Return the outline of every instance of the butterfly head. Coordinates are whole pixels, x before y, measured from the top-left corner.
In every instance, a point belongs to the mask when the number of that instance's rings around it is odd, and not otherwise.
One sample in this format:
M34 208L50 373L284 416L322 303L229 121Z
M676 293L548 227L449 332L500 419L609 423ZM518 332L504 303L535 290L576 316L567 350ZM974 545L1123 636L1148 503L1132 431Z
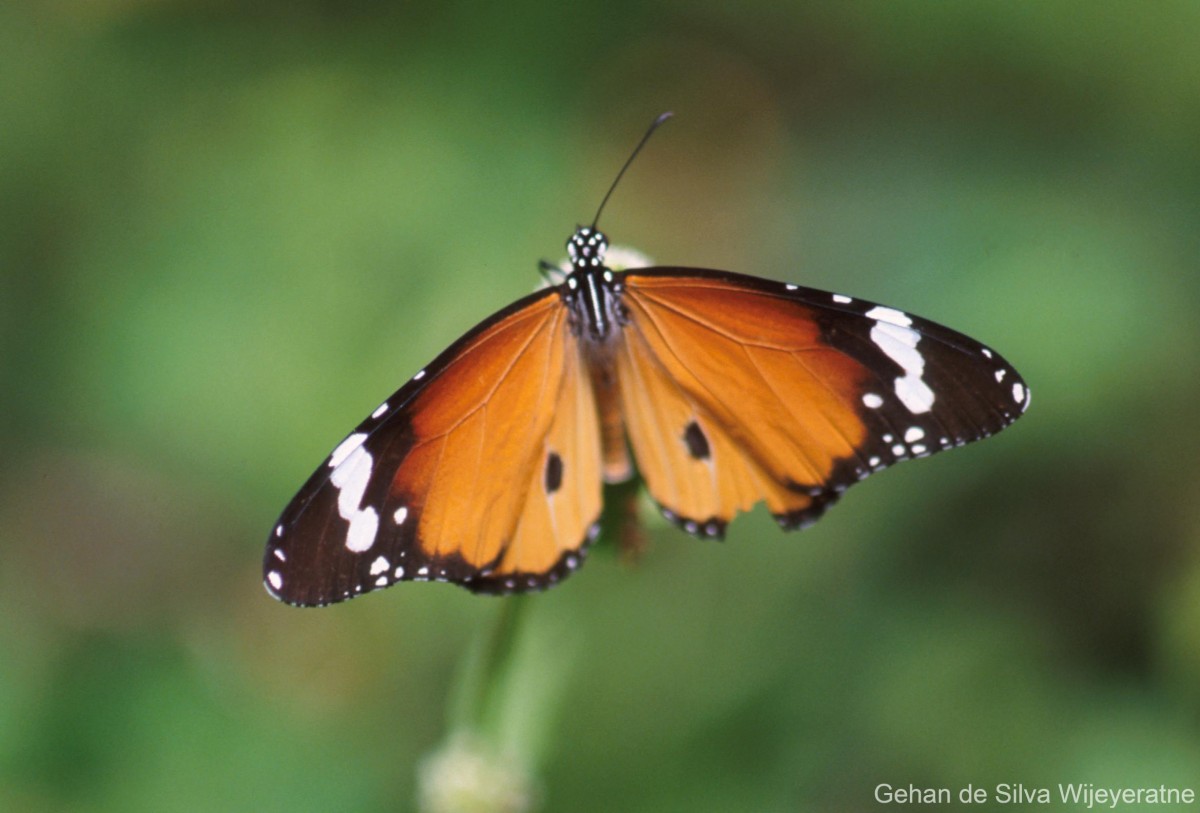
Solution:
M575 270L604 267L604 257L608 247L608 241L604 234L592 226L582 226L577 228L572 236L567 242L566 247L571 264Z

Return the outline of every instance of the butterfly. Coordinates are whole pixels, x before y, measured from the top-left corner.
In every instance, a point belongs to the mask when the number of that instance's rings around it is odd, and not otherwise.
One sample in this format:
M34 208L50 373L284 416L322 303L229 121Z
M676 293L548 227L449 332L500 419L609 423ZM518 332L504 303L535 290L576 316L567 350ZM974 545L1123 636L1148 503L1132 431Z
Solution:
M733 516L763 500L783 529L807 528L851 485L904 459L919 458L990 436L1014 422L1030 405L1029 390L1014 368L993 350L953 330L894 308L847 296L725 271L661 266L615 271L606 265L607 237L593 223L576 229L566 244L570 268L561 282L526 296L478 324L400 387L338 444L286 507L268 538L263 581L270 595L293 605L323 606L404 581L450 581L477 593L508 594L545 589L576 571L599 534L603 486L638 474L666 519L697 537L721 538Z

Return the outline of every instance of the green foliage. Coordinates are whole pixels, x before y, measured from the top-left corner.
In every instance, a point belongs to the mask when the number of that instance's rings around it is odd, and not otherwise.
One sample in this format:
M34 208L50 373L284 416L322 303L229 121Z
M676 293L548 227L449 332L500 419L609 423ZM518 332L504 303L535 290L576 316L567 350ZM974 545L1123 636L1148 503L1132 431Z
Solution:
M417 799L418 767L467 729L518 763L547 810L681 811L870 809L876 784L991 787L1000 782L1200 786L1200 516L1196 506L1200 181L1199 8L1195 3L703 3L331 4L94 3L7 3L0 15L0 809L29 811L400 810ZM344 432L462 331L537 284L536 259L558 257L573 225L587 219L643 127L665 108L678 113L634 167L604 214L609 235L666 263L730 268L883 301L947 323L998 347L1032 384L1033 409L1012 431L976 447L905 466L855 488L814 530L786 537L760 512L736 521L725 545L698 542L649 519L649 550L633 568L602 551L563 586L532 599L495 676L471 683L470 642L491 630L504 604L441 585L408 585L351 605L304 613L274 604L259 586L260 550L278 510Z

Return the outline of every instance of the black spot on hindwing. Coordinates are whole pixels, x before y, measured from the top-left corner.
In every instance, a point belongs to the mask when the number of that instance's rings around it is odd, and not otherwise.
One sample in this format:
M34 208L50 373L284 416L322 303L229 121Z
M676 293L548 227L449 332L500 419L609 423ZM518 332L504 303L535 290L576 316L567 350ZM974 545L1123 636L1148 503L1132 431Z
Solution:
M711 453L708 441L704 433L695 420L686 426L683 438L691 457L698 460L706 460L710 458Z
M544 481L545 489L548 495L557 492L561 486L563 475L563 463L561 457L555 452L550 452L547 459L544 477Z

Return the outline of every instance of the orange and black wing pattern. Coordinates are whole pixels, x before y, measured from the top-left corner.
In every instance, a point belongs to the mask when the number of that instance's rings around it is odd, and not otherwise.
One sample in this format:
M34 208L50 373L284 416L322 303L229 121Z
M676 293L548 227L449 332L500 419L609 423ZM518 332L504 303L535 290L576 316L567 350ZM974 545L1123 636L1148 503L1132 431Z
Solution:
M901 460L921 457L986 437L1012 423L1029 405L1028 389L1009 363L992 350L955 331L901 311L844 296L728 272L687 269L655 268L616 274L624 325L615 355L624 421L634 456L651 495L667 518L694 535L720 538L733 515L763 500L783 527L790 529L810 525L850 485Z
M526 297L477 326L389 398L336 447L283 512L269 539L264 560L264 583L276 598L295 605L320 606L403 581L449 581L483 593L519 592L551 585L575 569L598 530L603 474L601 435L591 381L560 296L552 289Z
M520 300L472 329L383 403L335 448L283 512L268 541L262 573L270 594L288 603L310 606L337 602L402 581L446 581L483 593L512 593L546 588L575 570L598 533L603 484L622 481L634 471L629 452L663 514L694 536L721 537L733 516L763 500L784 529L810 525L851 485L901 460L922 457L992 435L1015 421L1029 405L1029 390L1014 368L994 351L958 332L901 311L845 296L728 272L675 268L652 268L615 273L604 265L607 238L592 227L579 227L567 244L572 267L561 284Z

